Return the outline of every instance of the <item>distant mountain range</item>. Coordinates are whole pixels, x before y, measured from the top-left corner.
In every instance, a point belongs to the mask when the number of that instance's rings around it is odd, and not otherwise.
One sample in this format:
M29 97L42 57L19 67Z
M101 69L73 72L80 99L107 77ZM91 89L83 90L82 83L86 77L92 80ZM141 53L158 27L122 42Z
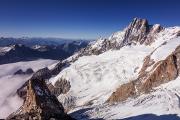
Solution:
M27 46L42 45L55 45L55 46L67 43L72 43L74 41L92 41L90 40L74 39L57 38L44 38L38 37L40 38L34 38L24 37L20 38L6 37L1 37L0 40L0 47L8 46L10 45L21 44Z
M88 45L89 41L85 41L81 40L77 41L60 41L53 39L52 41L41 39L28 39L26 42L25 39L19 39L1 38L0 43L0 45L4 47L1 47L0 48L0 64L4 64L17 62L22 61L27 61L39 59L47 59L58 60L62 60L70 56L82 48L86 47ZM6 45L8 44L13 44L11 45Z

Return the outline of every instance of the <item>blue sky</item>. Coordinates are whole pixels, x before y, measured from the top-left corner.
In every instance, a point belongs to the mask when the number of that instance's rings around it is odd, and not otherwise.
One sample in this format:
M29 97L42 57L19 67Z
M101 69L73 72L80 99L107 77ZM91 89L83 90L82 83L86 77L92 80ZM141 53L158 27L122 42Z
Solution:
M9 37L21 37L25 36L30 37L50 37L71 38L94 39L100 37L100 36L105 37L116 31L120 30L127 26L134 17L147 18L151 24L155 23L159 23L165 26L171 26L180 25L180 0L0 0L0 36Z

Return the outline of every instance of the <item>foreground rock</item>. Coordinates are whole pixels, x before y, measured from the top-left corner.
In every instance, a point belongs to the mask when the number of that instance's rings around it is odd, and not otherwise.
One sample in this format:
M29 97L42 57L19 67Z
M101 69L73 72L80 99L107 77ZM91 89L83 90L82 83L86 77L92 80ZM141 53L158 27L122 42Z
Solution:
M66 61L65 62L60 61L54 68L50 70L46 67L39 70L38 71L34 73L31 79L43 79L43 80L47 80L53 76L57 75L61 70L66 67L69 66L69 62ZM19 97L23 98L24 99L26 98L26 92L27 92L27 84L28 84L28 82L26 82L17 90L17 94L19 95ZM59 90L57 91L57 89L56 90L54 90L54 87L53 86L49 88L52 88L53 87L53 89L50 89L51 93L55 93L55 91L56 91L56 93L59 93L58 91L59 91ZM20 73L24 74L24 72L22 70L18 70L17 72ZM26 74L29 71L29 69L26 70ZM60 93L63 93L61 92L62 90L60 90ZM59 88L58 86L56 88ZM48 85L49 87L50 85ZM60 88L61 89L62 87ZM16 73L16 74L18 74ZM55 94L56 95L56 94ZM59 94L58 95L59 95Z
M45 81L41 79L32 79L28 81L27 90L27 95L23 105L15 112L10 115L7 119L8 120L47 120L51 119L56 120L72 120L72 118L65 113L64 110L63 106L59 102L55 96L51 94L49 90L46 85Z

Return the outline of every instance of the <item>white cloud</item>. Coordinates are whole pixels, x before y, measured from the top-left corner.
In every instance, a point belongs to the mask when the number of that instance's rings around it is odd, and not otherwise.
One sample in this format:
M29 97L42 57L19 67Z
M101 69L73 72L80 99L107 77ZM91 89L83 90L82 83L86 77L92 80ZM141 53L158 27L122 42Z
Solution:
M8 64L0 65L0 102L0 119L6 118L9 114L15 111L23 104L23 100L16 94L17 89L22 86L25 82L26 81L32 76L28 75L13 75L13 73L20 69L25 70L28 68L32 68L35 72L36 71L41 68L45 67L54 63L58 61L50 60L36 60L38 61L21 62Z

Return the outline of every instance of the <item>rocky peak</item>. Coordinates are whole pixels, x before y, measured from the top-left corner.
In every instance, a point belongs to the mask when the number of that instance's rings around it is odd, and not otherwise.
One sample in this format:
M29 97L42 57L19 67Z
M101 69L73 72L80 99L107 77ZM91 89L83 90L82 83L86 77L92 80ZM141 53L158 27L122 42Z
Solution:
M151 45L156 39L157 34L165 29L159 24L150 25L146 19L134 18L132 22L122 31L119 31L113 34L107 39L102 38L93 43L88 45L87 47L83 49L79 52L79 56L88 55L93 55L91 54L97 55L102 53L110 49L119 49L124 46L140 43L140 44Z
M147 20L146 19L134 18L133 20L128 27L129 29L134 30L142 30L142 32L147 32L149 28L149 25Z
M17 70L14 74L15 75L26 75L34 73L34 71L30 68L29 68L25 71L24 71L21 69Z
M122 46L128 45L131 44L137 44L137 43L149 45L153 42L155 38L157 33L158 33L165 28L162 27L158 24L153 25L149 25L148 21L146 19L134 18L133 20L125 30L125 34L124 39L121 45Z
M26 98L23 105L15 112L10 115L7 119L14 119L21 120L19 119L30 120L36 120L34 119L43 120L47 120L52 119L57 120L61 119L62 120L68 120L73 119L66 114L65 115L64 109L62 105L57 99L54 95L52 95L46 85L45 81L40 79L32 79L28 81L27 89L27 93Z

